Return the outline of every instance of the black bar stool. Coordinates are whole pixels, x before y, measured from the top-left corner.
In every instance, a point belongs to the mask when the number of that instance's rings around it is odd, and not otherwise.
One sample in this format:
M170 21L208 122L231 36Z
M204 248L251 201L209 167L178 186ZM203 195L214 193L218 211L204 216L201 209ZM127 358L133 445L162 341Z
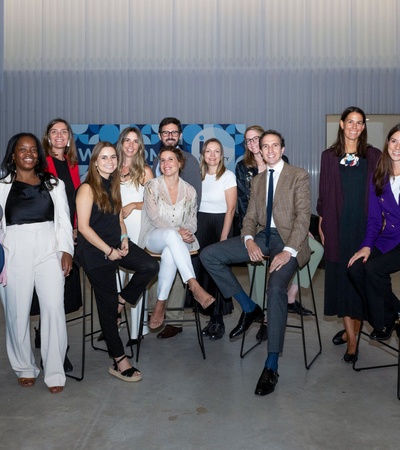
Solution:
M308 371L311 366L322 352L322 345L317 310L309 265L308 262L306 265L310 284L310 288L312 303L312 309L313 313L310 318L314 316L318 343L318 348L317 352L311 360L310 362L308 361L305 330L305 323L304 316L300 314L300 325L287 324L286 327L291 328L300 329L302 334L302 340L304 359L305 367ZM263 312L267 313L266 300L267 295L266 293L268 278L268 274L269 256L265 256L264 258L266 262L266 269L264 283ZM243 333L240 353L240 357L243 358L256 347L262 343L262 340L258 340L252 347L245 351L244 350L245 337L246 333ZM298 267L296 272L298 287L299 285L299 301L302 310L303 305L302 298L302 288L300 282L300 270ZM251 297L254 285L256 269L261 264L255 264L251 280L249 297ZM263 325L261 321L260 327Z
M82 268L81 270L82 275L82 314L67 320L67 324L78 320L82 320L81 345L81 367L80 374L76 376L70 373L66 373L67 377L80 381L84 379L85 368L86 342L86 338L90 336L91 345L94 350L108 352L106 348L96 346L94 340L95 336L101 332L101 329L94 329L94 290L90 285L90 302L89 311L87 311L86 300L86 283L88 280ZM127 312L126 311L126 306L124 305L123 309L124 315L124 319L120 322L120 326L126 325L128 335L130 338L130 330ZM90 316L90 332L86 332L86 319ZM133 346L129 344L130 350L130 354L126 356L131 359L133 356ZM119 283L121 287L121 281L119 277L119 271L117 268L116 273L119 279Z
M197 337L201 352L204 360L206 357L204 343L202 332L199 310L197 301L194 301L194 308L193 306L194 318L192 319L183 319L182 322L185 323L194 322L196 326ZM144 338L143 331L143 326L148 324L147 315L145 316L149 309L150 308L146 308L145 295L148 293L144 292L143 295L143 303L141 313L140 322L137 341L136 356L136 362L138 362L141 342ZM152 252L145 248L145 251L155 258L159 260L161 259L161 254ZM177 308L166 308L166 310L171 311L184 311L185 307L184 306ZM185 296L182 302L183 306L188 288L188 285L186 284L184 296ZM191 251L190 254L191 257L196 255L199 253L196 251ZM167 324L171 322L170 320L165 320L164 323Z
M392 350L397 353L397 363L369 366L365 366L361 367L357 366L357 361L353 361L353 370L359 372L365 370L377 369L381 368L394 367L398 367L397 374L397 397L400 401L400 316L396 323L395 328L397 336L399 340L399 347L395 347L391 345L384 341L373 341L377 342L383 346ZM363 322L361 322L360 329L357 340L356 353L358 354L360 344L361 340L361 335L368 336L370 335L362 330L363 326Z

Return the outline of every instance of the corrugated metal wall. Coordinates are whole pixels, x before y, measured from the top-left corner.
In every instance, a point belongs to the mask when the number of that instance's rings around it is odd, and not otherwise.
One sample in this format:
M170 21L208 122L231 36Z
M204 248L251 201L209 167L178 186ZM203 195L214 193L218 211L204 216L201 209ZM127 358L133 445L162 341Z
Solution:
M0 93L0 150L2 154L9 136L26 129L41 135L45 125L52 117L63 116L72 123L157 123L164 115L175 115L185 122L259 124L282 131L287 141L286 152L293 164L304 167L311 173L314 205L316 200L320 154L325 145L325 115L339 112L353 103L371 114L400 114L400 73L398 56L400 48L400 2L395 0L337 0L333 2L316 0L117 0L5 0L4 57L3 89Z

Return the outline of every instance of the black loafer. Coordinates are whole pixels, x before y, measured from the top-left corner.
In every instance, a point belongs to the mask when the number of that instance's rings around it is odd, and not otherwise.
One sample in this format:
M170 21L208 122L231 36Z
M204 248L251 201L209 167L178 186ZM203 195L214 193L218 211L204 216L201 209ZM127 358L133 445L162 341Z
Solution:
M214 323L210 320L207 324L202 330L202 335L205 336L210 336L209 331L211 327Z
M183 329L182 327L178 327L171 325L166 325L166 326L162 331L157 334L157 338L160 339L166 339L171 338L176 336L177 334L182 333Z
M209 339L212 340L218 340L222 338L225 333L225 326L219 323L214 323L209 329Z
M357 353L351 354L347 353L347 350L344 355L343 360L347 363L353 363L357 361L358 359L358 355Z
M369 338L373 340L382 341L390 339L393 331L396 325L395 320L393 320L393 321L385 326L382 330L378 330L374 329L370 335Z
M313 312L311 310L307 309L297 300L296 299L294 303L288 303L288 313L293 313L304 316L312 316L313 314Z
M347 343L345 342L348 342L343 339L343 335L346 331L345 330L341 330L336 334L335 335L332 339L333 344L336 345L341 345Z
M268 395L273 392L278 381L279 374L271 369L264 368L262 373L258 381L255 391L255 395L262 396Z
M238 323L236 327L231 331L229 336L231 339L241 335L242 334L247 331L251 324L255 321L259 321L264 318L264 314L262 310L259 305L256 305L255 309L251 312L248 313L242 312Z
M263 323L264 324L261 324L260 328L256 335L256 340L260 341L264 341L268 339L268 329L267 324Z

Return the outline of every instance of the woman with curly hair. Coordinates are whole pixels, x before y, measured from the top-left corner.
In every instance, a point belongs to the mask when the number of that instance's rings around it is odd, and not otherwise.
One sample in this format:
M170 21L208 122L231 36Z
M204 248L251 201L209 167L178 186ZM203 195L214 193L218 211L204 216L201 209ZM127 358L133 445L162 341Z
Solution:
M64 183L45 171L47 167L44 150L38 138L30 133L20 133L10 139L4 159L1 166L4 176L0 183L0 205L3 210L1 237L6 254L6 277L3 269L3 281L2 297L6 321L6 335L8 358L21 386L26 387L33 386L40 371L35 362L30 340L30 324L29 317L34 287L38 296L41 312L41 352L44 370L44 380L51 393L61 392L65 383L65 375L63 366L67 343L67 338L64 308L64 277L69 275L72 267L73 244L72 229Z

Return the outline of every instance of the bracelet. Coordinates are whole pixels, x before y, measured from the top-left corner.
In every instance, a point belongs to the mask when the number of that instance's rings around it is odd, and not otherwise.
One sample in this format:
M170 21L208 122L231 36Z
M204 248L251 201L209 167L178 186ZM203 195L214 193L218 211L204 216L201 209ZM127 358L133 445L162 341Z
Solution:
M129 240L129 235L127 234L122 234L120 238L121 242L122 242L124 238L128 238Z
M110 247L110 252L108 254L104 254L105 259L108 259L111 255L114 249L113 247Z

